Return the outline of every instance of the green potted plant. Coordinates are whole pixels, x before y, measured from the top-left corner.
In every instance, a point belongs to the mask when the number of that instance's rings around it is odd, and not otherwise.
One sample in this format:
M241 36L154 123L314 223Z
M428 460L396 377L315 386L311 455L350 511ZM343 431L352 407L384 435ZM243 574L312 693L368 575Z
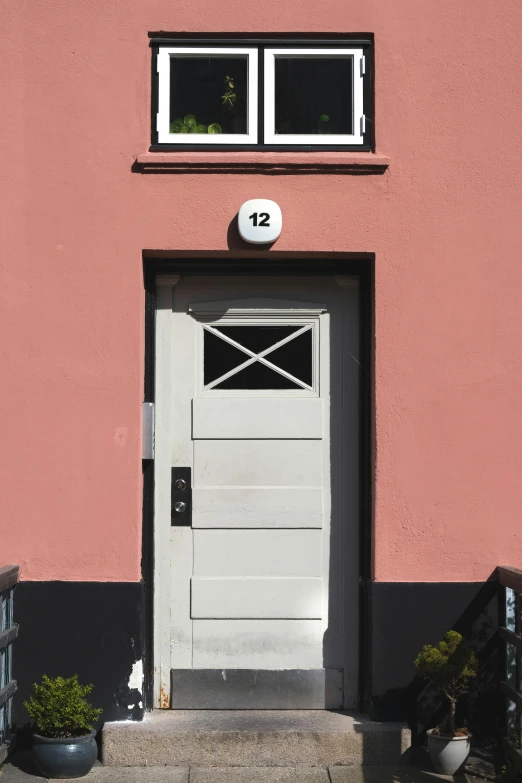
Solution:
M50 778L75 778L85 776L91 769L98 754L93 727L103 710L91 707L86 697L91 691L94 685L80 685L77 674L69 678L58 677L54 679L44 675L41 684L33 685L33 695L24 704L35 726L33 737L33 759L36 766L43 776Z
M447 632L443 640L437 646L425 645L414 661L420 675L431 680L434 685L444 693L449 702L449 712L445 720L437 727L428 731L428 747L431 759L437 771L442 774L453 775L464 765L469 755L471 735L466 728L457 728L455 721L457 700L468 691L471 681L476 677L478 670L478 662L475 653L459 633L452 630Z

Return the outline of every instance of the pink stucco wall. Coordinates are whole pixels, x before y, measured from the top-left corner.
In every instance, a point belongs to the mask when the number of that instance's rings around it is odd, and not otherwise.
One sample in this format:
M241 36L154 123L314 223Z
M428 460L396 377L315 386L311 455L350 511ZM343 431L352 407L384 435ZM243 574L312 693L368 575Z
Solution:
M227 226L244 199L261 196L277 200L284 211L284 231L274 251L370 251L376 254L376 375L375 577L379 580L416 581L482 580L499 564L522 565L522 219L522 93L520 40L522 5L519 0L395 0L265 0L166 2L158 0L57 0L14 2L3 1L0 87L2 95L0 221L1 421L0 517L1 563L21 563L23 579L132 581L140 578L141 525L139 407L142 398L143 308L141 253L144 248L227 252ZM260 174L141 174L130 172L136 156L146 151L149 138L149 30L218 32L240 29L244 32L374 32L376 41L376 119L378 151L391 158L386 175L264 176Z

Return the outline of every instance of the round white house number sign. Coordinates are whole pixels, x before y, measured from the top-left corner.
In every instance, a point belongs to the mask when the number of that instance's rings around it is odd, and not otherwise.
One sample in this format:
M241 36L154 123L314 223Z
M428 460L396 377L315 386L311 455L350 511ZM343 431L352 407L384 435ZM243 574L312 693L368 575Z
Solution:
M282 213L280 207L274 201L266 199L253 199L243 203L239 211L238 218L238 226L240 235L245 242L256 244L264 244L274 242L280 235L282 228Z

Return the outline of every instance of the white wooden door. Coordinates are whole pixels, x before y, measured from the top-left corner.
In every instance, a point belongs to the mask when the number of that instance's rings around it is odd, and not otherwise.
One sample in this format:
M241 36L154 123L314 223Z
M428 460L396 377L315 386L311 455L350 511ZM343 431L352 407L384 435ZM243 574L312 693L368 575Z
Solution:
M356 706L357 689L358 373L357 287L354 280L326 278L185 277L160 279L157 325L156 388L156 557L155 614L158 705L176 708L347 708Z

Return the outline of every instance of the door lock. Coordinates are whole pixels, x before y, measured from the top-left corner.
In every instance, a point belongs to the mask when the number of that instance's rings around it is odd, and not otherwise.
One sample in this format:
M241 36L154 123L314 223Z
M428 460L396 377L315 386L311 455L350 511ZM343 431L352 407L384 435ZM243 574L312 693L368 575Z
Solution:
M191 467L173 467L171 473L171 526L186 526L190 527L192 523L192 500L191 477Z

